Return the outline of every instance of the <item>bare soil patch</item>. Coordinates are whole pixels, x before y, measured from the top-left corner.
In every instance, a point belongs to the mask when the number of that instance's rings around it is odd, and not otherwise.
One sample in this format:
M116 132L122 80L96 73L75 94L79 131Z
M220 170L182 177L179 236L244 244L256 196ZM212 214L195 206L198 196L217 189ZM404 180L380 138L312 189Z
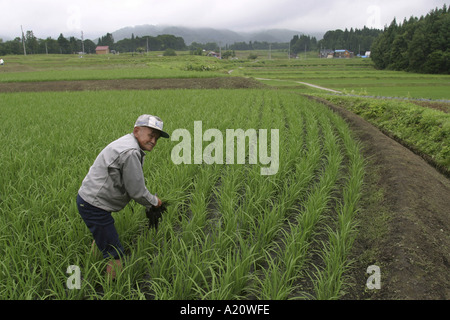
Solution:
M448 113L450 112L450 105L449 103L441 102L415 101L411 101L414 103L420 106L434 109Z
M30 82L16 82L0 83L0 92L30 92L53 91L81 91L88 90L92 91L99 90L144 90L167 89L209 89L228 88L232 89L251 88L259 88L263 86L261 83L253 79L240 77L219 77L215 78L157 79L128 79L106 80L88 80L66 81L52 81Z
M343 299L364 299L445 300L450 299L450 180L431 166L421 157L384 134L379 130L355 114L333 105L325 100L317 99L344 117L364 146L363 153L369 161L368 172L370 179L366 184L363 206L360 216L360 234L356 241L353 255L356 261L350 281L354 284ZM381 270L381 289L368 290L365 285L369 275L365 272L370 264L378 265Z

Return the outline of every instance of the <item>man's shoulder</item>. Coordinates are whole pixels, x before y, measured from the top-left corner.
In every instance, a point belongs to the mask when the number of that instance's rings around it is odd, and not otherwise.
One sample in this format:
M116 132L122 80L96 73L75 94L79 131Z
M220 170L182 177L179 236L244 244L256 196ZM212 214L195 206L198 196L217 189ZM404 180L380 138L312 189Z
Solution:
M119 151L125 151L130 149L134 149L138 150L139 146L135 138L132 134L127 134L110 143L107 147L113 148Z
M131 152L139 152L139 146L136 140L133 135L127 134L115 140L110 143L103 149L101 153L102 157L105 157L109 159L113 159L117 159L117 157L121 157L125 154ZM114 161L116 160L109 160Z
M141 162L145 155L145 153L141 150L137 141L133 134L128 134L116 140L112 143L110 145L111 152L123 160L120 161L125 161L130 158L135 158L140 160Z

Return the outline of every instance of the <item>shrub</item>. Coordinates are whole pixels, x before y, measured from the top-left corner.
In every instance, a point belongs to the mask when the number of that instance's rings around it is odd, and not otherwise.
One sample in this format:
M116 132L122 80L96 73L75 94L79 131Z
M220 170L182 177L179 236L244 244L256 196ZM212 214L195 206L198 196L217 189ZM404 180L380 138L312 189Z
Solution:
M169 48L165 50L163 54L163 56L177 56L176 52L175 51L175 50Z

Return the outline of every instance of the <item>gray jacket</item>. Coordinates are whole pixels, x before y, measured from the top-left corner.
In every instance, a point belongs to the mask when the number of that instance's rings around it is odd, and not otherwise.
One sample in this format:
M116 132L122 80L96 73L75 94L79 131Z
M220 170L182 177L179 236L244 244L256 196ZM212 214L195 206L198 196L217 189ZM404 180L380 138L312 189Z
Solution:
M138 142L132 133L124 136L109 144L97 157L83 181L78 193L85 201L94 206L110 212L116 212L122 210L128 203L132 199L144 206L150 208L158 204L157 197L151 194L146 187L143 172L143 165L145 154L140 148Z

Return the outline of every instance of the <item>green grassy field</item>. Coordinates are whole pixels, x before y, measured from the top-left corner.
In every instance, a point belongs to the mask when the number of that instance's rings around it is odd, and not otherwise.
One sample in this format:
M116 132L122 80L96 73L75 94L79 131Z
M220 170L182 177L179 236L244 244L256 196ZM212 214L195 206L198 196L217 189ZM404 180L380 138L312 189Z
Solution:
M164 57L156 55L143 55L133 56L129 53L119 55L86 55L81 58L77 55L64 56L60 55L41 55L21 57L16 56L8 57L7 63L0 70L0 82L43 81L66 80L95 80L118 79L142 79L208 77L224 76L225 72L217 72L215 65L218 60L214 58L204 59L193 56L186 56L181 59L174 57ZM203 66L209 67L210 72L201 72L193 70L192 66Z
M264 81L265 83L279 87L286 87L301 86L296 82L305 82L340 91L349 94L395 97L438 99L450 100L450 75L433 75L417 74L394 71L380 71L375 69L370 59L317 59L281 60L274 60L262 61L251 66L247 66L239 70L238 74L257 78L270 79L280 81Z
M81 58L77 55L61 55L9 56L5 58L6 64L0 68L0 82L27 81L70 80L153 78L178 78L231 76L241 76L270 79L262 82L278 87L302 89L311 92L317 91L297 82L305 82L352 94L382 96L450 100L450 75L430 75L391 71L381 71L374 69L371 59L318 59L308 55L306 59L300 55L300 59L287 59L285 52L275 52L271 54L272 59L268 59L268 52L257 52L259 58L255 60L247 60L248 52L238 52L235 60L219 60L215 58L194 56L182 51L175 57L163 57L161 52L152 52L148 55L144 54L134 55L126 54L102 56L94 55L86 55Z

